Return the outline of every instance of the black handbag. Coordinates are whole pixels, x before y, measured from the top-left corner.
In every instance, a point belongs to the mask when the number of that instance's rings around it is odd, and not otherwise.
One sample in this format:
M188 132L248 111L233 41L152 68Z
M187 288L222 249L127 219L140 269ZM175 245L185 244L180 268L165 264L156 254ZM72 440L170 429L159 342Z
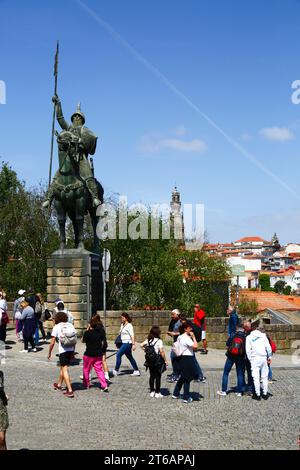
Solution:
M122 345L121 334L119 334L116 339L115 341L115 345L119 350Z
M116 338L115 342L114 342L116 347L119 349L120 349L123 343L122 344L121 335L123 328L124 330L124 325L121 331L117 337Z

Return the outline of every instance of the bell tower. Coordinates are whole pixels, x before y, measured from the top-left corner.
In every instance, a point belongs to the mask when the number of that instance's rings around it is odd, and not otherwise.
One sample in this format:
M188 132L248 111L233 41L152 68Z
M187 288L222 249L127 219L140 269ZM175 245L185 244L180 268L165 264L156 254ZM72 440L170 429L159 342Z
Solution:
M172 194L170 205L171 211L170 216L171 214L171 222L172 232L174 239L178 241L178 243L183 245L185 244L184 229L183 212L182 214L180 194L175 184Z

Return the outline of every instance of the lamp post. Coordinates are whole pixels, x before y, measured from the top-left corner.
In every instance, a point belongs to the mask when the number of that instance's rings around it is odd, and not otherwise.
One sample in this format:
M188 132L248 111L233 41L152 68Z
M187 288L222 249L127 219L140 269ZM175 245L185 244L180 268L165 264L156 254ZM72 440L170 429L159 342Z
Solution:
M109 268L111 260L111 258L110 253L108 249L104 249L103 251L102 262L103 271L102 275L103 285L103 302L104 322L104 326L106 329L106 284L109 280Z

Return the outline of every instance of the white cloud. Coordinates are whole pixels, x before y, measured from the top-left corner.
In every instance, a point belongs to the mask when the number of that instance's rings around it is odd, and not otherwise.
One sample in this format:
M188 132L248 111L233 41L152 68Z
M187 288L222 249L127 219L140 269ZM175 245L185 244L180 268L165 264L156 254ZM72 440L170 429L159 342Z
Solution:
M175 135L177 137L183 137L181 136L186 135L187 131L187 130L184 125L179 125L177 126L171 131L173 135Z
M141 138L138 146L140 151L148 153L157 153L164 149L168 149L183 153L201 153L207 150L207 146L205 142L199 139L185 140L177 138L168 138L159 134L147 134Z
M286 141L291 140L294 138L294 134L287 128L281 127L283 128L277 127L271 127L269 128L264 128L259 131L260 135L261 135L265 138L272 141L278 141L282 142Z
M206 150L207 146L204 142L199 139L194 139L190 141L183 140L177 139L165 139L161 141L161 147L163 148L167 148L183 152L202 152Z

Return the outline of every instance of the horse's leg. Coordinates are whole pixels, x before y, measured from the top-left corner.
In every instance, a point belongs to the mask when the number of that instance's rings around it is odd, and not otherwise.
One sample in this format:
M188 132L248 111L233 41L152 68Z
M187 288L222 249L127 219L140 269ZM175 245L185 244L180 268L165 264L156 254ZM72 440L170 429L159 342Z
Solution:
M86 198L82 197L76 200L76 219L75 217L76 233L77 239L76 248L80 249L84 249L84 225L85 203L85 199Z
M64 250L66 246L65 224L66 222L66 212L61 201L55 200L55 209L56 209L59 226L60 238L60 250Z

